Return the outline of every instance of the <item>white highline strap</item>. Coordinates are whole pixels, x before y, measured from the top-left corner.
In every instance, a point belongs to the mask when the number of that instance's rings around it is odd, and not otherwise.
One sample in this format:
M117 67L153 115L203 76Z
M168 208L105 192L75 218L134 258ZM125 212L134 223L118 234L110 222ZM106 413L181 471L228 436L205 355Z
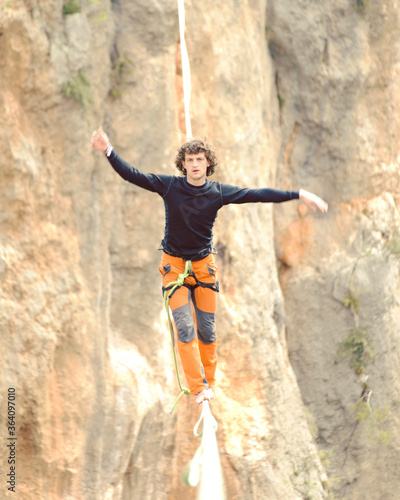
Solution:
M209 402L206 399L202 404L202 413L200 418L194 428L194 435L202 438L201 443L193 458L187 465L183 476L186 484L193 487L198 486L197 496L197 500L226 500L223 476L216 436L217 423L210 410ZM203 429L201 433L198 432L199 426L203 420Z
M180 31L180 36L181 56L182 66L183 84L184 98L185 114L186 132L187 138L191 138L192 136L189 107L190 107L191 87L190 67L188 55L184 36L185 28L185 19L184 0L178 0L179 25Z

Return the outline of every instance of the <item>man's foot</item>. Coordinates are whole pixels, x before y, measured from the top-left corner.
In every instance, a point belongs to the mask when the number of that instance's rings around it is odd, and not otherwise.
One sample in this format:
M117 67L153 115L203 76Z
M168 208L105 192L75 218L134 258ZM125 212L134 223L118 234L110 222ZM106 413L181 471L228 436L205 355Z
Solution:
M214 393L213 392L211 388L207 389L206 389L195 395L197 396L196 401L199 404L203 403L204 400L210 400L215 399Z

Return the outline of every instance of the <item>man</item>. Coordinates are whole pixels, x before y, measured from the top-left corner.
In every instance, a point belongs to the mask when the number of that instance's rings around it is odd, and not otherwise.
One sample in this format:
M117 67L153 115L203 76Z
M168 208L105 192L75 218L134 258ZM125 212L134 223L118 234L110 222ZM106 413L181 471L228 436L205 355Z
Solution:
M217 165L217 158L212 146L203 141L192 139L182 145L178 152L175 162L177 168L182 172L183 176L145 174L127 164L115 153L105 132L100 128L92 134L92 146L103 152L116 172L124 179L147 190L158 193L164 200L166 221L164 238L162 242L163 253L159 270L162 276L163 289L167 288L169 283L175 282L179 274L184 273L186 261L191 261L193 273L185 279L184 285L177 289L170 298L170 304L178 336L178 349L188 385L198 404L214 398L212 387L215 381L215 374L217 362L215 322L217 282L216 275L217 269L214 259L212 241L214 223L219 209L231 203L239 204L253 202L273 202L277 203L299 198L312 210L326 212L328 207L321 198L302 189L298 192L263 189L244 189L206 179L214 172ZM191 302L194 307L196 322L192 319Z

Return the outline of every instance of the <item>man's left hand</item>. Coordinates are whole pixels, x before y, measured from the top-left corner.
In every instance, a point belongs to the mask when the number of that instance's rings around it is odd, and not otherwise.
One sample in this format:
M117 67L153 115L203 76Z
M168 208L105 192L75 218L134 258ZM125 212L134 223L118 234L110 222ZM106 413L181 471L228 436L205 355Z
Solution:
M304 202L304 204L314 212L318 211L317 210L317 209L324 213L328 211L328 204L322 199L316 195L307 191L303 189L300 189L299 194L300 199Z

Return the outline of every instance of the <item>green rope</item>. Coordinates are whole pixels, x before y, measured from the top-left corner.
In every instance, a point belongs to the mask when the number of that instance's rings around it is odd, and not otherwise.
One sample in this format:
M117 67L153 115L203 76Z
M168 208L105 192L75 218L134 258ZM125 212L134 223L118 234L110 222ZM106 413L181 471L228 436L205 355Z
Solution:
M171 338L174 361L177 378L179 387L181 391L174 404L170 412L172 414L178 402L183 394L190 395L190 390L182 386L178 367L177 358L174 346L174 334L172 322L170 315L169 304L170 298L177 288L180 288L183 284L186 278L187 277L192 274L192 264L190 260L186 262L184 273L180 274L175 282L168 283L168 289L164 291L164 305L167 312L168 322Z

